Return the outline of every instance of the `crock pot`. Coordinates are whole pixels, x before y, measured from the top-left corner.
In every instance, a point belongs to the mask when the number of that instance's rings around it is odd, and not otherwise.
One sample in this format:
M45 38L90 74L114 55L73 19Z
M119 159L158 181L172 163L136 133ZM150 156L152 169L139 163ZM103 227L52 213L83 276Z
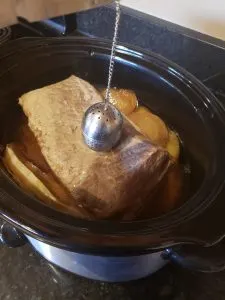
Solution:
M191 170L187 201L178 208L165 215L153 219L129 222L97 221L80 220L50 208L22 190L11 178L2 165L0 169L0 213L6 224L2 226L1 241L11 246L20 246L27 241L42 255L51 262L69 271L89 278L107 281L126 281L141 278L156 271L172 260L184 266L202 271L217 271L225 268L225 255L223 244L223 239L225 232L225 190L224 186L225 176L225 111L223 106L203 84L190 74L173 63L153 53L120 45L117 49L115 72L112 85L135 90L140 100L158 114L178 132L184 145L185 155L188 159ZM67 38L28 38L10 42L0 49L0 135L2 143L7 141L5 130L14 126L18 109L17 100L21 94L65 78L72 73L96 85L106 85L111 42L96 39L65 37Z

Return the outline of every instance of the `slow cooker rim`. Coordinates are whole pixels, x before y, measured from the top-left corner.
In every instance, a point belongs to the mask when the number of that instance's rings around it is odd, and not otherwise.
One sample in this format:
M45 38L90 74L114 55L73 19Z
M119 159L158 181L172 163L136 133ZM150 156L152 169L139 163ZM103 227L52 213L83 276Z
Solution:
M160 68L162 64L168 68L169 65L170 69L169 72L173 72L177 75L179 75L182 80L187 82L191 87L196 89L204 98L211 99L213 100L214 108L216 111L217 116L221 119L220 114L221 109L217 104L217 100L215 96L196 78L188 72L175 64L160 56L151 52L148 52L141 49L141 53L137 47L131 47L127 48L127 46L123 44L118 47L118 50L124 51L129 54L129 56L135 55L143 60L154 60L154 63L158 62ZM177 218L175 224L168 222L169 216L171 220L177 215L179 211L183 210L195 197L190 199L178 209L173 211L170 213L151 220L146 220L127 222L116 222L118 226L135 225L141 224L142 226L143 233L149 234L150 230L159 231L164 230L165 228L176 226L178 221ZM93 221L80 220L73 218L73 223L74 223L75 219L80 225L77 224L69 224L53 219L46 218L53 224L54 222L55 225L65 229L72 226L76 231L79 227L81 231L82 230L89 226L83 226L88 224L93 226ZM110 42L102 39L97 41L92 39L82 38L72 37L74 38L63 38L64 42L68 40L74 41L82 43L86 43L85 45L96 46L96 44L102 48L102 44L104 44L106 49L110 49ZM223 188L224 184L224 178L220 178L220 180L217 180L217 184L214 189L216 189L218 192ZM122 230L116 231L117 234L132 233L140 233L140 227L136 230ZM103 223L104 225L109 224L115 226L115 222L105 221L94 221L95 223L99 223L99 228L101 228ZM211 201L203 201L202 205L204 209L215 199L211 199ZM45 41L47 40L51 42L55 40L56 42L61 41L61 38L46 38ZM196 212L192 212L188 219L188 215L186 221L196 216ZM157 226L162 221L165 220L166 222L166 226ZM31 38L38 42L43 42L43 40ZM20 220L15 220L15 223L20 223ZM55 209L49 208L51 210L55 213ZM39 204L44 205L44 204L37 200ZM8 210L8 216L10 219L10 213ZM196 207L194 211L198 210ZM6 217L5 213L3 217Z

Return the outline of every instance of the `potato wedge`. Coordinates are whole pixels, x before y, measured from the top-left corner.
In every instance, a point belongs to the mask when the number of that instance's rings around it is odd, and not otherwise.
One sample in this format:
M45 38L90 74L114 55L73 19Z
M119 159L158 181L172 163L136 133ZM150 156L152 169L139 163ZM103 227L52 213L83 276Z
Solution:
M113 88L109 91L111 91L111 97L110 102L122 112L126 116L130 114L136 109L138 105L138 101L136 95L132 90L122 89ZM105 97L106 91L106 89L103 89L102 92L103 97Z
M176 164L171 170L167 176L167 182L162 192L162 194L160 204L160 213L166 213L170 211L176 206L179 199L181 195L182 185L182 176L180 168L178 164Z
M75 206L71 204L65 204L57 199L46 186L20 159L11 144L8 144L4 152L3 160L3 164L14 179L26 192L30 193L45 203L50 205L58 210L63 212L68 213L68 212L76 217L88 217L80 211L80 209Z
M174 159L177 160L179 159L180 151L180 145L178 137L174 131L170 130L169 133L169 140L166 147L167 150Z
M164 147L167 145L169 139L169 135L167 127L163 121L156 115L151 113L147 108L141 106L130 115L128 117L136 126L139 129L140 133L144 135L157 145Z
M38 198L44 201L45 202L53 202L57 200L54 196L47 188L42 182L42 181L37 178L25 165L18 157L16 153L14 151L10 144L6 147L4 154L3 161L3 162L5 166L9 172L22 188L31 193Z

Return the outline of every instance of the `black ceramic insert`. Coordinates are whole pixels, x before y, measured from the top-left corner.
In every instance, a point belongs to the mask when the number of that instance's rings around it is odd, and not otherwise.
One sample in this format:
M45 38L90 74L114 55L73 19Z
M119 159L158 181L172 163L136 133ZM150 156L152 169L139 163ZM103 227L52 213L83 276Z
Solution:
M131 252L148 251L182 242L190 242L204 244L215 243L224 233L224 228L216 223L206 235L204 230L206 213L208 220L214 217L214 213L223 209L224 202L217 196L223 187L224 177L224 133L223 112L218 104L217 99L197 80L193 76L166 60L152 53L138 52L121 46L118 52L113 85L130 88L145 95L153 91L157 98L144 97L143 101L159 114L179 132L191 159L192 177L190 200L179 209L157 219L132 222L111 222L101 221L91 222L78 220L48 208L39 201L33 200L10 181L6 174L2 172L1 183L1 212L4 218L14 223L27 233L61 247L74 248L78 251L89 251L109 253L112 251L119 254ZM64 38L60 39L34 39L20 40L10 43L0 51L1 66L0 71L1 121L2 129L10 126L15 119L12 113L18 111L17 100L22 93L63 79L73 73L95 84L106 84L106 79L111 43L99 40L93 40L78 38ZM217 215L217 221L222 223L224 218ZM195 222L199 223L197 231ZM29 81L25 75L29 73Z

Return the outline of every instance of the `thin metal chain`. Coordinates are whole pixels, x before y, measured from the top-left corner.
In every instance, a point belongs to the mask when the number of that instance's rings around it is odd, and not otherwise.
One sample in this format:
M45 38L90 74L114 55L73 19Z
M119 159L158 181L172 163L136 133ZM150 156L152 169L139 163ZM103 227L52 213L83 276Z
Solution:
M115 55L117 43L118 37L118 32L120 20L121 12L120 0L115 0L116 6L116 15L115 22L113 39L112 43L112 47L111 51L109 68L108 77L108 82L106 91L105 100L106 103L110 101L110 91L113 74L114 70L115 60Z

